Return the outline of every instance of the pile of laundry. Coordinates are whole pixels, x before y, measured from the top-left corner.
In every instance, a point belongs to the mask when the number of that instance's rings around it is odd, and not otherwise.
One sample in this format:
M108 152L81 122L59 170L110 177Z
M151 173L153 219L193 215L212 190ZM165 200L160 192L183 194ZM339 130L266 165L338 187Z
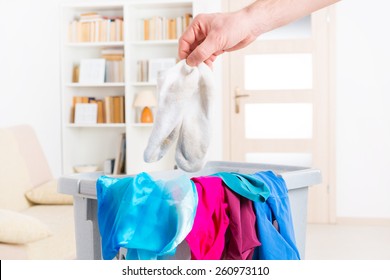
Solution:
M244 174L232 172L221 172L205 176L189 178L186 174L171 180L156 180L149 174L144 172L132 177L124 177L118 178L102 176L97 180L98 224L102 242L103 259L115 259L121 247L127 249L126 259L150 260L175 258L178 246L185 244L189 250L188 259L199 260L213 260L228 259L241 260L264 259L301 259L296 244L287 188L283 178L271 171L261 171L254 174Z

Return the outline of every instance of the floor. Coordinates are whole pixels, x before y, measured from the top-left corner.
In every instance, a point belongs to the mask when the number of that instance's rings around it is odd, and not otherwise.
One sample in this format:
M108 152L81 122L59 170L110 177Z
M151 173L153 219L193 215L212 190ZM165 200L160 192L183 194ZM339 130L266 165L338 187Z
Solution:
M390 225L382 225L378 226L368 225L333 225L309 224L307 228L306 243L306 248L305 259L308 260L390 260Z

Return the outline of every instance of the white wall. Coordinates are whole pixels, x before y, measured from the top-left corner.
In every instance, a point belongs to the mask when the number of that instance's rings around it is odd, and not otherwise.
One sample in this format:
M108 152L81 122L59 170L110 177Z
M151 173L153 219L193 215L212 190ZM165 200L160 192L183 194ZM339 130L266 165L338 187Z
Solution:
M336 96L337 108L336 112L337 162L337 215L341 217L367 217L390 218L390 82L390 19L389 15L390 7L390 1L374 0L368 1L356 0L354 1L342 1L337 4L337 39L336 50L337 76L336 80L337 86Z
M59 12L58 0L16 0L10 1L0 0L0 127L18 124L29 124L33 126L42 145L54 176L60 175L61 169L60 121L59 48Z

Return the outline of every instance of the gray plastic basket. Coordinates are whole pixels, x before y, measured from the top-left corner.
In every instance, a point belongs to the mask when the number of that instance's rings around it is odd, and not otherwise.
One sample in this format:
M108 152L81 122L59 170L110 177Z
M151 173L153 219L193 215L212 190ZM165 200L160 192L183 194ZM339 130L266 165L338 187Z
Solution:
M260 171L271 170L280 176L285 180L288 189L297 247L304 259L305 247L307 212L307 197L308 187L321 183L321 174L319 170L306 167L287 166L277 165L247 163L227 162L223 161L219 162L214 162L208 162L201 171L194 173L189 173L179 170L175 170L149 173L155 179L172 179L182 174L186 174L190 177L204 176L220 172L237 172L245 174L252 174ZM98 172L93 173L84 173L64 176L59 179L58 192L73 195L74 199L75 223L77 259L101 259L101 244L100 235L98 230L97 217L96 180L104 173Z

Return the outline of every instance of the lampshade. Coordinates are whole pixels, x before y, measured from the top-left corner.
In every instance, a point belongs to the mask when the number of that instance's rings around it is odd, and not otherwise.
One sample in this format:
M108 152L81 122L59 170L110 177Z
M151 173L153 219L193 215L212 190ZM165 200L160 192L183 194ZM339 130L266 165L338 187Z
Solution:
M134 100L133 106L136 107L153 107L157 106L157 101L155 96L153 92L151 91L146 90L142 91L139 91Z

